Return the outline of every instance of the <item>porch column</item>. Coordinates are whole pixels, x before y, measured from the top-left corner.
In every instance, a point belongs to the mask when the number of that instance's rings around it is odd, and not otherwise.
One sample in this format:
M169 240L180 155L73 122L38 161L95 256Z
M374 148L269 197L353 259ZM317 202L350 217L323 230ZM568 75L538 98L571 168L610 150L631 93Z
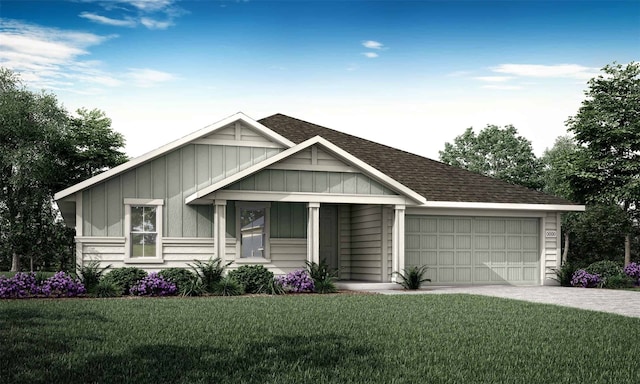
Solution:
M308 202L308 215L307 238L307 261L312 262L319 263L319 253L320 249L319 244L319 227L320 223L319 218L319 213L320 203L314 202Z
M220 258L221 260L225 260L226 248L226 200L215 199L214 204L214 227L213 229L215 241L215 249L216 257Z
M392 256L393 272L401 272L404 268L405 238L405 205L396 205L394 209L394 217L392 231L393 235L392 242ZM392 282L397 282L397 274L392 274Z

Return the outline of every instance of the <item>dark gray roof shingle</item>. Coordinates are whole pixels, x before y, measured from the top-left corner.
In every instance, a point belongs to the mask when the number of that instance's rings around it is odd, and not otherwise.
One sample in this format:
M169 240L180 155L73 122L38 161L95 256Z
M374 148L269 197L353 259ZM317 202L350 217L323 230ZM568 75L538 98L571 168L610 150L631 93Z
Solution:
M295 143L299 143L316 136L320 136L425 197L428 201L435 201L535 204L557 204L564 205L575 204L567 200L488 177L371 141L280 114L258 120L262 124Z

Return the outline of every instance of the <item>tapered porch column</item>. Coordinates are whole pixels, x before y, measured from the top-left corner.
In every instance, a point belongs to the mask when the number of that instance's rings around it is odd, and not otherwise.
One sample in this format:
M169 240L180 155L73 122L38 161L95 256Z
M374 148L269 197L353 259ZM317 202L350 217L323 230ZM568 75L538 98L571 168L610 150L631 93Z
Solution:
M312 262L319 263L319 254L320 250L319 243L319 224L320 226L319 213L320 203L312 202L308 202L308 216L307 239L307 261Z
M393 272L401 272L404 268L405 238L405 205L396 205L394 209L394 217L392 231L392 258ZM392 276L392 282L397 282L397 274L393 273Z
M213 227L215 242L215 249L216 257L220 258L221 260L225 260L226 248L226 200L215 199L214 204L214 229Z

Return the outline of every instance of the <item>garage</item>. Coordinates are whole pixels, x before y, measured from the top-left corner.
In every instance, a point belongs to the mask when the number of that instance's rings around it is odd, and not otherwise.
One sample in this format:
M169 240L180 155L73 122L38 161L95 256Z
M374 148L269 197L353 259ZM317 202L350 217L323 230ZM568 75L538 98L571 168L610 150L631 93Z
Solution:
M535 285L540 284L540 226L538 218L443 216L407 215L405 230L405 267L425 265L429 267L427 274L434 284L496 284Z

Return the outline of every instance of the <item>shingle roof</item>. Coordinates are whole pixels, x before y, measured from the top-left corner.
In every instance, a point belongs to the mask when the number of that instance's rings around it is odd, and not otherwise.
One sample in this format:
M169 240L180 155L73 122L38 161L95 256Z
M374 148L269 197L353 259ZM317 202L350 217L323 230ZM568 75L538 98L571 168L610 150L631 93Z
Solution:
M260 123L297 144L313 137L320 136L329 141L420 194L430 201L439 201L499 203L573 205L570 201L491 178L397 149L281 114L277 114L260 120Z

